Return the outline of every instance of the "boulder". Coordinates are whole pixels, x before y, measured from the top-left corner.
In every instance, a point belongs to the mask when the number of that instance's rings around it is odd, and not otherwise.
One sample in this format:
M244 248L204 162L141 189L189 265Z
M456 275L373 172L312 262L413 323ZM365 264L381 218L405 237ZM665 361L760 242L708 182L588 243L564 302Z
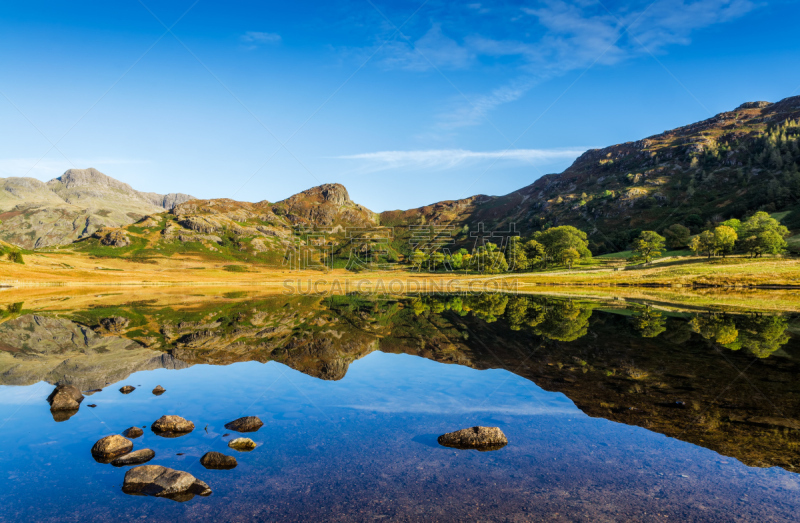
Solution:
M137 438L143 435L143 431L142 429L138 427L133 426L123 431L122 435L128 438Z
M188 501L196 495L209 496L212 492L208 485L187 472L172 469L157 465L143 465L128 470L125 476L122 488L123 492L130 494L147 495L172 499L176 501Z
M237 467L237 461L235 457L222 454L222 453L212 451L207 453L200 459L200 463L207 469L231 469Z
M226 424L224 428L239 432L254 432L259 430L263 426L263 422L256 416L247 416L235 420Z
M111 461L111 465L118 467L129 465L137 465L145 463L149 461L155 457L155 452L150 449L141 449L123 455Z
M133 448L133 443L125 437L116 434L102 438L95 443L91 450L91 452L96 461L103 463L108 463L119 456L129 453Z
M152 391L152 394L159 396L165 392L166 392L166 388L165 390L161 385L157 385Z
M50 404L50 411L64 411L77 410L84 397L78 388L72 385L62 384L56 387L46 399Z
M151 425L151 429L157 434L164 437L177 437L191 432L195 428L194 423L176 415L165 415L158 419Z
M438 443L443 446L461 449L475 449L481 451L487 451L500 449L508 444L508 440L500 428L496 427L483 427L478 426L444 434L438 438Z
M119 391L124 394L128 394L134 391L135 389L136 388L130 385L127 385L120 388Z
M248 438L236 438L228 443L228 446L238 451L250 451L256 448L256 443L252 439Z
M102 328L111 333L118 333L122 332L126 328L127 328L130 322L128 318L117 316L113 316L115 317L101 318L99 322Z

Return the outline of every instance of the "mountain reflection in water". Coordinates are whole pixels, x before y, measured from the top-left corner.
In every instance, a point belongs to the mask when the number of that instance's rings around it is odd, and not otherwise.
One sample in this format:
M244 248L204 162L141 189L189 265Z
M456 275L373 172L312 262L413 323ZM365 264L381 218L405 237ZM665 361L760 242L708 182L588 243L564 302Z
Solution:
M156 369L183 369L198 365L228 365L239 362L278 362L315 379L344 381L352 363L376 352L405 354L474 369L503 369L525 379L538 393L511 406L486 405L486 412L550 416L576 408L588 415L642 428L700 446L754 467L780 467L793 472L800 466L800 366L798 316L679 309L675 307L501 294L369 298L362 296L253 296L243 293L208 298L182 307L151 300L39 311L27 309L24 303L6 307L0 327L0 385L33 386L39 382L75 384L82 390L100 389ZM478 397L466 411L461 399L449 397L447 388L398 403L398 390L382 390L378 375L388 370L380 367L371 378L373 401L357 401L342 395L340 404L356 411L390 414L441 415L445 412L464 417L463 426L447 426L454 431L475 421L469 412L482 412ZM561 392L574 404L551 402L544 391ZM436 434L414 436L414 440L435 447ZM487 380L486 390L504 388L503 380ZM414 364L400 365L413 380ZM176 386L167 386L166 399L178 393ZM279 417L295 419L285 405ZM216 402L213 394L200 401ZM510 448L519 443L509 435ZM437 373L426 370L426 379Z

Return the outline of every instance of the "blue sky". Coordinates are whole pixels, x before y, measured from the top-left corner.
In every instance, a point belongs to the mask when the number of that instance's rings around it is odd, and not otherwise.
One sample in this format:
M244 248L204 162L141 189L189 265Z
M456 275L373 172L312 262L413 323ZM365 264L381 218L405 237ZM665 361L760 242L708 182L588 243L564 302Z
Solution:
M795 37L800 8L797 1L762 2L747 0L567 1L468 3L429 1L278 2L189 0L184 1L54 2L34 0L4 5L0 28L0 176L31 176L47 181L71 167L94 167L143 191L187 192L196 196L275 201L322 182L343 182L353 199L377 211L411 207L478 194L505 194L531 183L542 174L564 170L582 150L637 139L705 118L752 100L776 101L800 92L800 39Z

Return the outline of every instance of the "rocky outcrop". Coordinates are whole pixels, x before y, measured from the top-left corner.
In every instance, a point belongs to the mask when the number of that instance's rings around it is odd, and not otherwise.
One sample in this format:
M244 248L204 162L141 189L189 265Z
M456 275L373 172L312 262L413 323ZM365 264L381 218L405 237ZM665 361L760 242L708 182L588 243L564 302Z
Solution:
M72 385L66 384L61 384L56 387L46 399L50 404L51 411L67 411L78 410L81 402L85 398L78 388Z
M164 437L175 437L183 435L193 431L195 427L194 423L176 415L164 415L151 425L151 429L157 434Z
M208 469L218 469L225 470L235 468L237 465L237 461L235 457L222 454L222 453L212 451L205 454L200 460L201 465Z
M168 498L177 501L188 501L196 495L203 496L209 496L212 492L209 486L204 482L199 480L189 473L157 465L143 465L129 470L125 476L122 489L126 494L140 494Z
M122 387L118 390L123 394L128 394L132 393L135 389L136 388L130 385L127 385Z
M103 463L108 463L120 456L129 453L133 448L133 444L130 440L120 435L116 434L104 437L97 441L91 449L91 453L96 460Z
M487 427L477 426L470 428L464 429L439 436L438 443L443 446L461 449L473 449L481 451L488 451L500 449L508 444L508 440L500 428L496 427Z
M165 390L161 385L157 385L152 391L152 394L158 396L159 396L166 392L166 388Z
M175 205L192 198L188 195L178 194L161 195L136 191L129 185L107 176L93 168L85 169L70 169L61 176L45 183L29 178L12 178L0 179L0 238L18 246L30 249L65 244L91 235L103 227L116 228L133 223L145 216L171 209Z
M263 426L263 422L256 416L249 416L247 417L243 417L228 423L225 426L226 429L244 433L247 432L256 432Z
M240 438L242 437L231 440L227 445L235 450L244 452L253 450L258 446L252 439L248 438Z
M125 231L121 229L102 228L94 233L93 237L98 238L103 246L118 247L125 247L130 245L131 241Z
M120 333L126 329L130 323L130 320L128 318L117 316L113 316L115 317L101 318L99 322L100 325L105 332L116 334Z
M150 449L142 449L136 451L130 452L119 457L111 461L111 465L118 467L143 464L149 461L155 457L155 452Z

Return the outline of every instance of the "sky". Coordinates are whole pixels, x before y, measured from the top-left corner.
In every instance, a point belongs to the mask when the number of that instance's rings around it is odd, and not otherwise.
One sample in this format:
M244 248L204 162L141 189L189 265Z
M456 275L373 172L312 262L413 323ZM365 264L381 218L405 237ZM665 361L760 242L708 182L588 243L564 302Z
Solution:
M580 0L469 2L357 0L346 2L281 2L188 0L52 1L5 2L0 19L0 177L27 176L47 181L72 168L93 167L142 191L191 193L194 197L277 201L321 183L344 183L352 199L375 211L402 209L479 194L503 195L530 184L544 174L562 171L585 150L634 140L713 116L750 100L776 101L800 93L800 39L796 38L800 9L798 0L665 0L628 2Z

